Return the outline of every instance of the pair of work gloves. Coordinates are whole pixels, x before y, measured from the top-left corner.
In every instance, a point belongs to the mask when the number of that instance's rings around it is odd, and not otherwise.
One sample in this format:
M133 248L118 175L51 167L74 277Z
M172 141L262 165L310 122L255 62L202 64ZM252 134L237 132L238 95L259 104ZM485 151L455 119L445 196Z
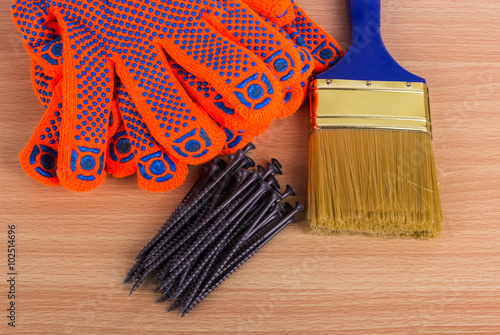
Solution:
M29 143L19 157L26 173L43 184L54 186L61 184L72 191L88 191L100 185L108 172L118 178L137 173L140 188L157 192L168 191L183 183L188 172L188 165L201 164L216 156L233 153L266 130L273 120L293 114L301 105L307 95L310 77L334 65L343 54L334 39L316 24L291 0L15 0L12 9L12 17L17 27L24 35L24 46L31 56L32 80L35 92L46 110Z

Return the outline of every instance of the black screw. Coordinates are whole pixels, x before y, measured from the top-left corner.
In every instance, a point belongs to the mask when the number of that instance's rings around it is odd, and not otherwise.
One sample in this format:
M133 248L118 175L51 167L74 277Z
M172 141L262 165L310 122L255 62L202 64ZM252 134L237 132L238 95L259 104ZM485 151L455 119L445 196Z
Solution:
M258 239L251 247L247 249L246 255L238 257L237 259L227 266L222 275L216 281L211 283L201 290L200 294L186 307L182 311L182 316L186 315L191 309L226 279L230 275L267 243L288 224L292 222L296 222L295 214L304 210L304 208L298 201L295 207L277 224L273 230L269 232L264 236Z
M229 162L216 158L202 168L202 173L189 192L157 234L137 256L136 262L125 279L133 283L131 293L135 291L145 279L154 273L153 283L158 285L155 292L161 292L160 302L168 300L171 304L169 311L176 308L184 315L288 224L297 221L295 214L302 209L300 203L294 208L287 202L284 207L279 203L286 198L295 195L295 191L288 185L283 193L280 193L280 186L275 176L282 173L280 162L273 158L266 168L259 166L251 172L248 168L255 167L255 162L245 154L255 148L251 142L246 147L227 157Z
M271 161L271 163L278 167L280 169L282 169L282 165L276 158L272 158Z
M173 226L180 218L182 214L191 203L191 201L196 194L203 188L208 181L218 174L221 170L218 164L220 160L214 160L209 164L204 166L201 175L183 200L177 207L159 232L146 246L137 256L136 259L140 258L153 247L156 242L167 232L169 228ZM126 279L126 283L127 281L130 279Z

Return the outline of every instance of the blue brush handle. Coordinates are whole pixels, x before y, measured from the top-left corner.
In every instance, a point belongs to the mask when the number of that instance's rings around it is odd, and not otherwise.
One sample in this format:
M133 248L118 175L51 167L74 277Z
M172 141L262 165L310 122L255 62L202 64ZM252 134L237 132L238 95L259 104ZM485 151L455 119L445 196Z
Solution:
M334 67L315 78L320 79L335 79L356 80L389 81L425 82L425 79L415 75L406 70L397 63L389 53L384 45L380 31L380 0L347 0L347 6L350 17L352 41L349 50L345 55Z

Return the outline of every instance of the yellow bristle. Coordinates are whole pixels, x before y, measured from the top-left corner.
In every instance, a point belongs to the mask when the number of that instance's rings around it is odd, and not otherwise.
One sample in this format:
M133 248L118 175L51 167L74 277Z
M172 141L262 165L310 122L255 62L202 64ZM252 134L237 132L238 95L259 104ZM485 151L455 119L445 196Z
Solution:
M309 229L314 232L325 234L347 233L394 237L409 236L419 238L429 238L439 236L442 213L435 162L433 154L431 137L423 132L358 129L321 129L311 133L309 140L308 212L307 216Z

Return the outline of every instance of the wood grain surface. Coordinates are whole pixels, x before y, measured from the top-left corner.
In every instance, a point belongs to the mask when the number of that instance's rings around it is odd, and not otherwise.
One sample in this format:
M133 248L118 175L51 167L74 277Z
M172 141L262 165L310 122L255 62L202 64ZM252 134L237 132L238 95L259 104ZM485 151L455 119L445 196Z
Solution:
M128 297L130 287L121 284L137 253L157 231L196 178L199 168L192 168L187 182L177 190L164 194L148 193L137 188L135 177L121 179L107 178L103 185L90 193L78 194L65 189L44 186L29 178L21 169L18 156L44 112L31 89L29 59L22 47L21 38L10 20L10 0L2 0L0 23L0 210L0 332L4 334L110 334L175 333L389 334L500 333L500 92L500 2L491 0L474 1L384 0L382 29L388 49L404 67L428 80L433 114L434 144L446 217L441 238L429 241L380 239L355 236L318 237L306 233L304 220L288 228L225 282L185 318L166 312L166 304L155 304L157 297L149 284ZM307 151L307 110L303 108L290 118L276 121L267 132L254 141L258 149L251 156L260 164L275 156L284 164L285 175L279 180L294 186L298 192L297 200L305 202ZM347 49L349 39L344 0L296 0L302 7ZM15 223L17 232L16 329L7 328L7 227Z

